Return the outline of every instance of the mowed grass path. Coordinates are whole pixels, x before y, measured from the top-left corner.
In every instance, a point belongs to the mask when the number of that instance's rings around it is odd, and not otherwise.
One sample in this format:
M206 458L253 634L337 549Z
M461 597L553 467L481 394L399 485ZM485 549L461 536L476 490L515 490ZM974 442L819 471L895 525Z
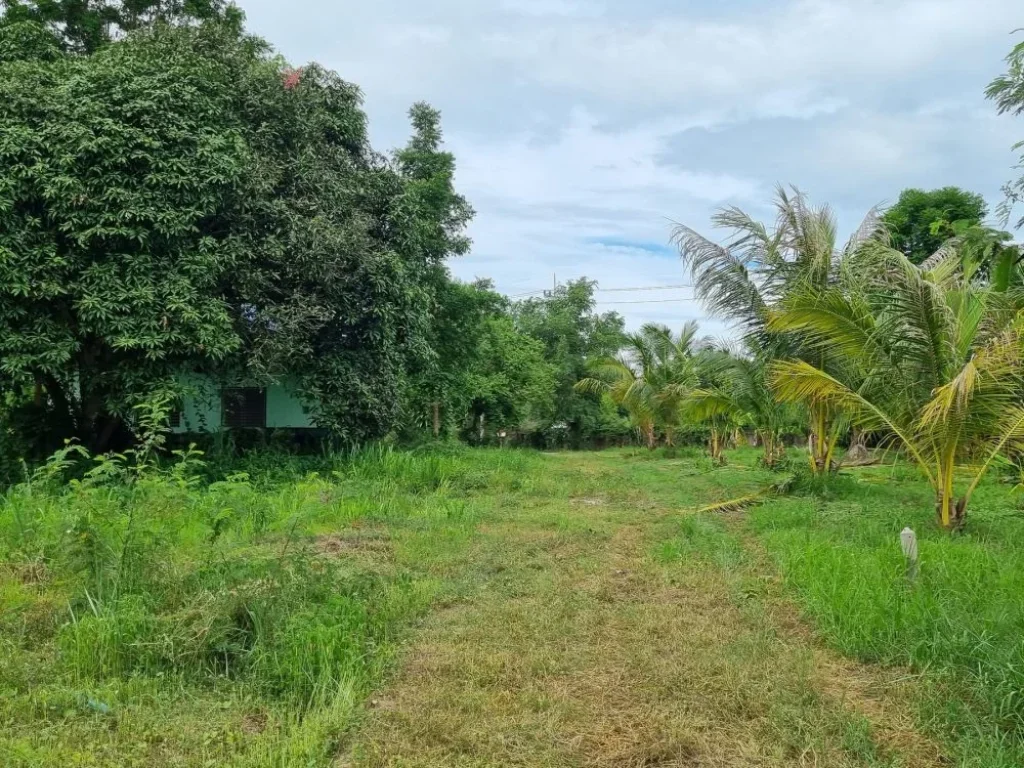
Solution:
M797 493L729 517L695 511L709 503L744 496L780 478L756 468L757 450L730 451L728 467L711 468L695 448L672 457L640 450L553 454L440 445L409 452L377 447L351 456L285 461L278 454L251 454L227 481L210 483L183 465L149 470L135 480L65 484L46 473L0 496L0 767L29 768L63 765L96 768L326 768L545 766L939 766L1011 768L1024 765L1024 524L1020 498L995 476L978 489L965 533L952 538L934 525L930 490L913 468L900 464L843 472L819 495ZM918 580L908 583L897 537L906 524L919 533L922 563Z
M710 471L695 460L654 459L610 453L544 455L517 492L501 495L480 518L473 538L449 571L454 587L407 640L391 679L371 697L361 722L346 739L337 757L338 766L472 766L921 766L946 764L937 746L914 730L908 677L898 669L858 666L823 649L783 597L771 564L740 522L692 514L697 506L760 488L770 476L745 466Z

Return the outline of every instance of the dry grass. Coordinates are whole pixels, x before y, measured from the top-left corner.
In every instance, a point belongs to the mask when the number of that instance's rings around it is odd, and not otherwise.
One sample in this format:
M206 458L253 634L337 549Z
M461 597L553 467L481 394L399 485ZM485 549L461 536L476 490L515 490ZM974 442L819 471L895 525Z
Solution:
M767 566L757 553L717 559L689 549L678 556L657 555L660 546L676 537L683 512L675 499L680 490L660 465L625 477L606 458L590 456L551 456L549 465L560 492L506 509L507 517L482 524L469 554L477 580L461 602L429 617L388 688L378 695L363 724L338 759L338 765L365 768L429 766L578 766L590 768L789 766L941 766L938 750L912 729L902 687L893 674L870 671L839 660L822 650L763 575ZM712 479L687 481L686 496L698 502L719 492ZM597 497L592 486L603 483L616 492Z

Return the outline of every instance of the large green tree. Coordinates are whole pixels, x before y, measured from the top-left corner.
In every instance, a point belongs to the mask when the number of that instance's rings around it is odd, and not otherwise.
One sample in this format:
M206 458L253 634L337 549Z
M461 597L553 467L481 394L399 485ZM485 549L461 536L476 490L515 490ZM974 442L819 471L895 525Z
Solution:
M0 373L7 382L42 381L56 409L69 419L77 433L103 445L134 398L187 362L221 361L241 347L231 308L219 291L221 282L248 261L245 239L221 217L244 195L251 156L234 103L232 66L202 50L219 42L185 31L128 41L87 56L0 62Z
M964 234L971 228L979 226L989 212L982 196L951 186L929 191L918 189L904 189L896 203L885 212L883 220L887 227L892 247L905 254L912 263L919 264L934 254L946 242L953 237Z
M413 109L414 140L392 160L371 149L359 89L315 64L295 71L232 23L155 24L88 49L71 49L37 21L4 17L0 32L0 387L45 384L45 401L69 421L67 430L102 448L138 402L190 370L261 383L288 377L319 406L315 418L349 443L383 435L396 425L406 372L431 356L430 316L445 275L442 261L468 247L461 232L472 211L452 189L453 158L441 151L438 115L421 104Z
M244 343L235 361L236 372L258 383L287 378L316 406L315 419L344 442L353 443L385 435L398 424L404 378L412 362L428 358L430 311L449 245L432 234L448 224L437 220L447 211L410 201L423 181L387 160L370 147L359 89L316 65L297 70L283 69L275 60L262 60L248 70L240 88L247 141L253 153L248 179L252 192L230 216L252 244L248 265L223 287L235 314Z

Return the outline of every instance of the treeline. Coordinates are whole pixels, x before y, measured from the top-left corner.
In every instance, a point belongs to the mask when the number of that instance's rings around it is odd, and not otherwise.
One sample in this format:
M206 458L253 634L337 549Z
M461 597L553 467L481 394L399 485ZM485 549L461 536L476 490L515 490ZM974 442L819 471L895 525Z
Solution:
M594 313L592 286L584 280L561 288L548 300L512 304L484 283L465 285L452 279L445 262L467 252L471 205L453 189L454 159L443 147L439 113L424 103L411 107L412 136L406 146L386 154L371 147L359 89L318 64L294 67L245 30L240 10L220 0L62 3L10 1L0 18L0 381L5 456L41 456L71 437L98 451L128 443L142 408L181 398L181 374L204 374L236 385L262 386L286 376L305 400L316 403L315 422L343 446L380 438L459 434L487 441L503 430L524 441L578 444L628 429L615 411L572 390L589 356L614 353L622 332L621 318Z

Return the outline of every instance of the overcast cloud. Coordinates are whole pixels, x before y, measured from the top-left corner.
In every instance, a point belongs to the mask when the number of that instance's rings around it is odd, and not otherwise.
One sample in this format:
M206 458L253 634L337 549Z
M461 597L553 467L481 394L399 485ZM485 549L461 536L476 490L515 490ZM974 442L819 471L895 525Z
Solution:
M319 0L242 0L252 30L270 40L293 64L316 60L364 89L374 143L381 149L403 144L408 132L405 111L420 98L442 109L447 142L458 161L457 185L477 209L473 253L450 265L459 278L490 277L506 294L521 294L586 274L604 289L688 283L667 243L671 219L705 230L714 208L731 203L762 214L776 182L797 184L816 200L833 204L844 229L851 230L869 206L894 199L903 187L958 185L983 194L995 207L1014 160L1011 144L1024 138L1024 120L998 116L982 94L1016 39L1009 33L1024 24L1021 0L436 0L382 0L354 3ZM602 308L618 310L633 327L649 319L677 326L704 313L688 289L599 293ZM706 321L707 332L724 334L724 325Z

